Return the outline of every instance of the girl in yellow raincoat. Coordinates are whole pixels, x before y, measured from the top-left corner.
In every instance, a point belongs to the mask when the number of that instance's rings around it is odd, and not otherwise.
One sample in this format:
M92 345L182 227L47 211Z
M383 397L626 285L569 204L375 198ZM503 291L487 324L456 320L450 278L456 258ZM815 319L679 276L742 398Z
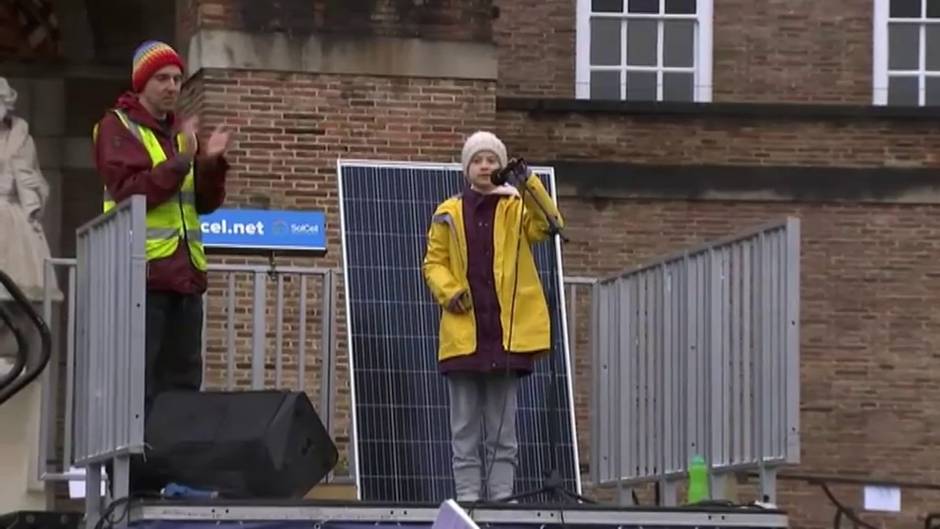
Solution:
M550 238L549 223L539 202L561 227L561 216L539 179L525 169L525 176L511 185L495 185L492 177L508 164L505 146L492 132L478 131L466 139L461 158L467 185L463 192L440 203L432 218L422 271L429 288L442 309L439 337L439 365L448 382L453 456L453 469L458 501L481 501L484 494L491 502L512 496L518 448L515 423L519 377L531 373L534 357L549 350L551 333L548 308L530 245ZM479 444L484 438L485 461L479 460ZM485 492L480 478L487 474Z

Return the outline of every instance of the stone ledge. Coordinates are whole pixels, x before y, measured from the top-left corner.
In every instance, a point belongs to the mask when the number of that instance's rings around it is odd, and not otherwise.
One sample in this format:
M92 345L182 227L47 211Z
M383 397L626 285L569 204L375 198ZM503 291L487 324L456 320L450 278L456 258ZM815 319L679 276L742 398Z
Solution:
M498 70L497 50L494 45L460 41L431 41L419 39L366 36L346 37L319 35L289 37L284 34L263 34L226 30L199 30L190 40L188 51L188 74L193 75L202 69L233 69L340 74L418 77L487 80L496 81Z
M559 196L605 199L718 200L746 201L833 202L866 203L940 204L940 170L923 168L855 168L788 166L719 166L711 165L659 166L612 162L568 161L532 161L532 165L554 166Z
M723 102L695 103L675 102L614 101L559 98L499 96L496 103L497 111L510 112L523 112L533 116L553 116L573 114L590 115L606 115L645 116L654 118L671 117L692 119L717 118L760 120L772 119L776 120L833 121L898 120L936 122L940 121L940 107L910 107L863 105L855 104Z

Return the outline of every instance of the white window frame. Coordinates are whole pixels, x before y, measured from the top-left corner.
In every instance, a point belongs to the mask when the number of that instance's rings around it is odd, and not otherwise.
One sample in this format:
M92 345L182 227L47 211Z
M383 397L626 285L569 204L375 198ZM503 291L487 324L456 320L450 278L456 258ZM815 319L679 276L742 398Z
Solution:
M713 0L697 0L696 19L696 34L693 41L695 62L693 69L693 102L712 102L712 53ZM576 99L590 99L590 34L591 0L577 0L576 31L576 72L575 93ZM669 20L674 15L657 14L642 14L628 15L615 13L610 16L622 18L645 18L657 20ZM622 72L626 71L626 33L622 30L621 43L621 65L617 66ZM662 29L659 33L658 64L662 64ZM664 72L670 70L661 66L649 67L650 71ZM662 101L662 84L658 82L657 93L657 101ZM679 19L689 19L689 15L675 15ZM628 100L624 98L625 80L622 89L621 101ZM630 70L640 70L644 68L630 66ZM625 11L629 0L624 0Z
M873 57L872 66L873 91L872 100L874 105L888 105L889 71L888 66L889 52L888 27L890 16L890 0L874 0L873 25ZM893 19L892 22L919 24L919 61L917 69L892 72L901 74L905 76L918 78L918 101L916 106L924 106L926 97L926 77L940 77L940 71L926 69L926 25L931 24L940 24L940 19L926 19L927 0L922 0L922 9L921 18L903 18Z

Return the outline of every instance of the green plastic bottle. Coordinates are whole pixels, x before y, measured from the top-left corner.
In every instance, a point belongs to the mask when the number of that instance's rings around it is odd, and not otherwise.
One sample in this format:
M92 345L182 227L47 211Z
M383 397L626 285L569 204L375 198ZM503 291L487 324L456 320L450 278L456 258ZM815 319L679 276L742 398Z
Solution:
M695 455L692 459L688 472L689 476L688 491L688 503L693 504L704 500L709 499L708 470L705 460L701 455Z

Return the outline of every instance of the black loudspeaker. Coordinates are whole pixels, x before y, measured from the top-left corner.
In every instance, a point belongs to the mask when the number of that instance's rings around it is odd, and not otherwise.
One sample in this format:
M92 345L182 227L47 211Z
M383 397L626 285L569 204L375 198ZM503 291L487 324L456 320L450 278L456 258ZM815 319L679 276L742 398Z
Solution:
M300 498L327 475L337 463L338 455L336 448L305 393L277 391L226 392L200 392L172 391L158 395L146 421L145 438L148 448L144 462L131 467L132 490L155 490L171 481L195 488L218 491L221 497L240 498Z

